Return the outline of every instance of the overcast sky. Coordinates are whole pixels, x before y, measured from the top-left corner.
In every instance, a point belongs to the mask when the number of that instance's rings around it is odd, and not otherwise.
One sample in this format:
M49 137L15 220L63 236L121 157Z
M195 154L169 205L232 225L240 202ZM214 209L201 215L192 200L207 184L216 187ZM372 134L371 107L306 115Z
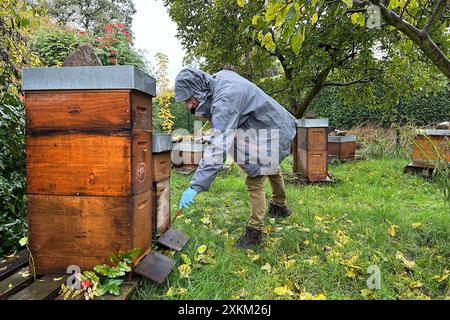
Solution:
M158 52L164 53L169 59L169 77L173 87L174 81L178 73L182 68L182 62L184 55L184 51L178 39L176 38L177 26L170 18L165 7L163 5L161 0L134 0L137 12L133 21L133 30L135 38L135 44L136 48L148 51L147 57L152 64L156 66L154 56Z

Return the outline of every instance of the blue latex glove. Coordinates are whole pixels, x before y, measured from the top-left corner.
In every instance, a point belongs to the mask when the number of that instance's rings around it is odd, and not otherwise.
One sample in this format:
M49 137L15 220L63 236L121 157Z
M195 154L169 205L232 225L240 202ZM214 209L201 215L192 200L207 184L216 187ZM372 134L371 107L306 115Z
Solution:
M180 208L187 209L194 201L194 199L197 195L199 193L191 188L188 188L183 194L180 203Z

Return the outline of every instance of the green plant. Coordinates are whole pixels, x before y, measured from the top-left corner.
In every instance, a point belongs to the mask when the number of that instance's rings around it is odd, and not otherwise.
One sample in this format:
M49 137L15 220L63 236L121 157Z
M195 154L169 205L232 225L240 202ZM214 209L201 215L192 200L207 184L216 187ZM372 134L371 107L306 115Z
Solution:
M136 259L142 254L143 250L139 248L137 248L127 252L120 252L117 256L113 255L109 258L113 266L109 266L105 264L96 266L93 271L84 271L80 276L81 288L70 288L64 284L61 287L60 295L61 294L65 300L80 300L78 299L92 300L103 295L108 294L119 296L121 291L120 287L124 282L123 278L127 273L132 271L132 265L136 263Z
M25 213L26 209L25 184L25 164L24 139L25 127L23 97L20 90L21 76L21 69L25 66L34 66L39 64L38 59L27 49L27 38L29 31L37 25L36 19L44 13L40 8L26 1L5 0L0 2L0 131L0 256L6 254L19 248L19 241L26 233Z
M94 40L88 33L79 31L68 27L61 27L50 22L45 23L39 29L35 31L31 39L30 48L41 60L44 65L50 67L61 66L69 55L74 52L78 45L86 43L90 43Z

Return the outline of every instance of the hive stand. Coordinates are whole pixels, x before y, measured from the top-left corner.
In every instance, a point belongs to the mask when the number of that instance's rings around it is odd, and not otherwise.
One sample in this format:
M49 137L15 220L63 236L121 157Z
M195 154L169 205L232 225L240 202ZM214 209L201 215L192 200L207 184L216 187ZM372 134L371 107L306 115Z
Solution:
M29 271L30 267L28 266L29 254L27 250L23 250L7 260L0 263L0 300L63 300L63 297L59 295L61 288L67 277L58 275L37 276L35 280ZM106 295L98 298L96 300L128 300L138 285L138 280L132 280L122 284L121 292L119 296Z

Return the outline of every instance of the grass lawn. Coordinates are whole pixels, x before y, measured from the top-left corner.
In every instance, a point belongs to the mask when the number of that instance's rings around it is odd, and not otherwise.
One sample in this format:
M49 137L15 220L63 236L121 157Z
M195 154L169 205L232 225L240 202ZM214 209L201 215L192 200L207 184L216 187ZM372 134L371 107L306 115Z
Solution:
M192 238L182 255L164 252L177 260L177 267L162 287L147 281L135 295L135 299L293 299L323 298L334 299L450 299L450 210L437 186L418 177L402 174L407 160L371 160L333 166L329 169L339 181L337 185L321 186L287 186L288 201L295 214L287 220L266 219L266 235L263 247L254 252L236 250L231 247L243 232L249 217L249 207L243 173L236 169L229 173L221 173L208 193L201 194L193 205L174 225ZM172 213L176 212L181 193L187 188L190 178L173 173L172 182ZM381 290L367 290L368 266L377 265L381 271ZM287 172L291 166L289 158L283 165ZM270 198L270 187L267 182L266 193Z

